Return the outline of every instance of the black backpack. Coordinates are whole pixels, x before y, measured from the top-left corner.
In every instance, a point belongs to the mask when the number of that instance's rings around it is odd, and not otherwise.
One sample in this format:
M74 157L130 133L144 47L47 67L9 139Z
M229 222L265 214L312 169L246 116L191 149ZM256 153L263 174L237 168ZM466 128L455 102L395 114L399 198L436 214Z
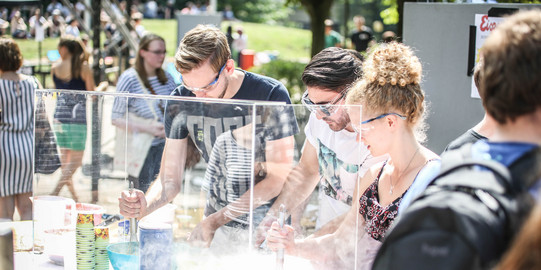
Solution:
M423 193L411 203L389 231L374 261L373 269L486 269L495 265L509 246L515 234L519 231L523 221L535 203L526 191L540 178L541 150L537 148L525 154L507 168L498 162L490 160L474 160L471 156L471 143L442 155L442 167L440 172ZM477 166L485 168L481 171Z

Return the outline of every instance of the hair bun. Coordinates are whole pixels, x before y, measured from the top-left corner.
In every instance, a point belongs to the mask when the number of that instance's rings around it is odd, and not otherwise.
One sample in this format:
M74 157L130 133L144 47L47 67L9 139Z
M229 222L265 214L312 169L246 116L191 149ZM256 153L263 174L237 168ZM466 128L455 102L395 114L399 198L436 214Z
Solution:
M422 68L419 59L415 56L410 48L402 44L395 42L391 42L391 43L379 45L385 47L374 52L365 63L363 68L365 79L370 82L378 82L378 84L382 86L386 84L403 87L409 84L419 84L421 80Z

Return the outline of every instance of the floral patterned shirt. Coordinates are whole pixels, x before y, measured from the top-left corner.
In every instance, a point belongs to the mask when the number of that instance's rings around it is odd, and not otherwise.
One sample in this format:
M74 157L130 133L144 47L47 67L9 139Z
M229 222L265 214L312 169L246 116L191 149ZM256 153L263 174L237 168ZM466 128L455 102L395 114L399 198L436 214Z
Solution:
M386 232L394 220L398 213L398 208L403 196L404 196L405 192L391 203L384 207L379 204L379 199L378 184L386 163L385 162L373 183L368 187L360 198L360 203L359 214L365 219L365 231L374 239L378 241L383 241Z

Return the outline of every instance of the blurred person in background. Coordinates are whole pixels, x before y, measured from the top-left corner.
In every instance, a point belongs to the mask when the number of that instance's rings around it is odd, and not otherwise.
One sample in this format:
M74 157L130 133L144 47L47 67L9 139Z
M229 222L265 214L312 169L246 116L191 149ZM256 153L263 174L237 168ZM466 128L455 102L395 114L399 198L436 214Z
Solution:
M236 32L237 33L233 35L232 47L236 55L238 66L240 67L242 66L241 62L242 60L241 56L244 49L247 49L248 42L248 38L246 34L244 32L242 27L238 25Z
M53 9L52 15L48 18L49 22L49 37L57 37L61 36L64 32L66 25L65 19L62 17L61 12L59 9L55 9L54 11Z
M82 160L85 148L87 134L86 109L86 95L82 94L71 94L66 91L58 94L54 117L54 128L58 146L60 150L61 165L61 176L51 195L58 195L65 184L68 188L72 197L75 201L79 200L72 178L77 169L82 165ZM80 39L72 36L64 36L59 40L58 49L61 59L51 67L51 75L56 89L63 90L94 91L95 87L92 70L86 61L87 57L85 52L84 45ZM98 86L100 90L106 87L107 83L103 83Z
M53 13L54 10L59 10L59 11L63 9L63 5L57 0L51 0L51 1L48 6L47 4L46 12L50 14Z
M128 180L134 183L134 187L146 192L159 173L162 155L165 143L165 132L163 124L163 119L165 107L165 100L148 100L148 104L144 99L129 99L127 104L125 98L116 98L113 105L112 124L125 130L127 117L126 111L134 112L138 117L147 118L154 118L158 116L159 125L148 126L134 121L129 121L127 126L128 130L142 132L154 135L154 140L145 160L139 175L129 175ZM166 53L166 47L164 39L158 35L149 33L142 38L139 47L135 62L135 67L128 69L121 74L118 81L116 91L120 93L161 95L169 96L177 86L174 82L174 78L167 72L162 69ZM148 106L152 103L152 108Z
M382 35L382 41L385 43L389 43L393 41L397 41L397 37L395 33L392 31L384 31Z
M65 35L70 35L76 37L76 38L80 36L80 32L78 26L79 22L75 19L71 19L66 27L65 31Z
M362 16L355 16L353 19L356 28L354 32L350 36L351 41L355 48L359 52L366 52L369 46L371 46L374 42L374 37L373 32L371 28L365 25L365 18Z
M32 37L36 37L36 35L40 32L44 34L44 31L47 29L48 25L48 21L42 16L41 15L41 11L39 8L34 11L34 15L29 19L30 35Z
M27 31L27 26L24 20L21 16L21 12L17 10L14 14L14 15L11 21L11 34L13 38L23 39L27 37L28 32Z
M0 35L5 35L7 30L8 29L10 24L9 23L9 22L1 18L0 19Z
M333 29L334 23L331 19L327 19L324 21L325 27L325 41L324 45L325 48L332 47L341 47L342 40L343 38L339 33L334 30Z
M133 21L133 25L137 36L136 39L137 40L138 40L144 36L146 32L145 28L141 23L143 18L143 14L139 12L135 12L131 17Z
M17 44L12 39L0 38L0 218L12 219L16 207L21 220L32 220L32 204L30 198L32 196L34 138L34 107L35 89L41 88L38 81L33 77L15 73L23 64L23 57Z

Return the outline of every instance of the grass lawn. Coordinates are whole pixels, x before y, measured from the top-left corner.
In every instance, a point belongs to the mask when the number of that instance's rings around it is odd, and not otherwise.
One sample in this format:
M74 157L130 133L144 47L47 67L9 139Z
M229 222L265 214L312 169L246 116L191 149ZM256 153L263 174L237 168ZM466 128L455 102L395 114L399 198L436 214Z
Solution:
M268 50L271 51L278 51L280 58L289 60L298 59L308 59L310 55L311 36L311 32L307 30L260 24L239 22L232 23L234 31L237 26L242 26L246 35L248 36L248 48L259 52ZM163 37L166 41L166 46L168 51L167 55L173 57L177 47L177 25L175 20L143 20L143 24L146 30L157 34ZM25 60L38 60L38 43L31 39L26 40L16 40L19 46ZM42 57L46 57L47 50L56 50L59 38L46 38L42 43ZM226 27L231 23L227 22L222 22L222 28L225 32ZM104 38L102 35L102 43Z
M266 51L278 51L281 59L290 59L309 58L310 54L311 38L311 32L307 30L260 24L241 22L223 22L221 26L224 32L225 32L228 25L232 24L234 32L237 26L242 26L245 34L248 36L248 48L257 52ZM177 47L177 28L175 20L144 20L143 24L146 30L158 34L166 39L166 45L168 52L168 56L173 56Z

